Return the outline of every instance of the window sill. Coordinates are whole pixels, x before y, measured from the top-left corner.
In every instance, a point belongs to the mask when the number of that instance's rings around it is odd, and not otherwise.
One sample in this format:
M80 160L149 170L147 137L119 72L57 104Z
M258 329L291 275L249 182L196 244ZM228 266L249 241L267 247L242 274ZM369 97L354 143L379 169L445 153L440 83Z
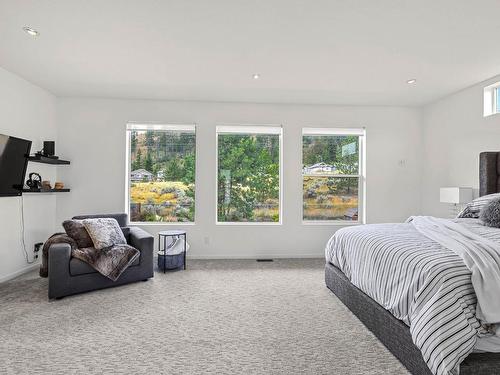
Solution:
M216 222L216 225L225 226L281 226L283 222Z
M129 222L128 225L135 226L193 226L197 224L194 222Z
M353 226L362 225L365 223L358 221L341 221L337 220L329 221L321 221L317 220L319 221L302 221L302 225L308 225L306 226L313 225L311 226L318 225L341 226Z
M494 112L490 113L486 113L482 116L485 118L490 117L497 115L500 115L500 112Z

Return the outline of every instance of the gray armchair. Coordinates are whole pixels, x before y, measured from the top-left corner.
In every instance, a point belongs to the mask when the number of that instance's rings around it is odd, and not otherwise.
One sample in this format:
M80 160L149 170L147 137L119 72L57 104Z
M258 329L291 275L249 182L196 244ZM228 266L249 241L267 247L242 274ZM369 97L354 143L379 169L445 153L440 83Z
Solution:
M114 282L96 271L86 263L78 259L71 257L71 248L69 244L53 244L48 251L48 274L49 282L48 295L49 299L58 298L78 293L116 286L138 281L145 281L154 276L153 262L154 244L154 238L142 229L135 227L127 227L127 214L105 214L103 215L96 215L76 216L72 219L99 218L115 218L118 222L124 234L128 244L136 248L140 251L140 255L122 274L117 281Z

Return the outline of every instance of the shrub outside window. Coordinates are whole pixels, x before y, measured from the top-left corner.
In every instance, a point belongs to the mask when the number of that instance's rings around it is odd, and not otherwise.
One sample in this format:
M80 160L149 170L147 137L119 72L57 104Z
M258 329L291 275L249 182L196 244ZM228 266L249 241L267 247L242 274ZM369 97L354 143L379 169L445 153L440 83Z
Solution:
M217 223L260 224L279 224L281 219L281 148L282 128L274 126L217 126Z
M131 222L158 223L194 223L195 211L195 180L196 146L195 125L188 125L127 124L127 182L126 203Z
M302 154L303 202L303 222L314 222L363 223L363 218L364 176L363 155L365 134L364 129L303 128Z

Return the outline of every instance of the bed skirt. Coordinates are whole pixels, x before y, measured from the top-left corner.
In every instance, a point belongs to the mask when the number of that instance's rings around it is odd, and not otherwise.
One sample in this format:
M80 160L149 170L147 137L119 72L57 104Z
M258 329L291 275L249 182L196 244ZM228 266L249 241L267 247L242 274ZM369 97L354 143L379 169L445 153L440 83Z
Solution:
M327 286L387 348L413 375L433 375L422 358L420 350L413 344L409 328L401 321L397 319L380 305L350 282L340 269L327 262L325 269L325 281ZM460 366L460 375L487 375L500 374L500 353L471 353Z

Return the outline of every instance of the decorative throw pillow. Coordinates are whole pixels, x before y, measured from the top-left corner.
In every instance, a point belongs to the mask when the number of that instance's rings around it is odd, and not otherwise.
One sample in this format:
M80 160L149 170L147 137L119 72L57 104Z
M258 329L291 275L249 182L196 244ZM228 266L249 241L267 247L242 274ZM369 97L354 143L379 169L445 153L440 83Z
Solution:
M467 204L463 210L458 214L457 218L479 218L480 213L483 208L487 206L490 202L496 199L500 198L500 193L495 193L493 194L485 195L475 199L471 202Z
M62 225L67 235L75 241L78 247L78 248L82 248L93 247L93 242L86 229L82 221L83 220L78 220L72 219L74 220L67 220L62 223Z
M123 233L116 219L110 218L96 218L94 219L84 219L83 223L93 242L94 247L99 250L119 244L127 244Z
M480 215L480 219L484 225L491 227L495 227L500 228L500 199L496 199L491 201L481 210Z

